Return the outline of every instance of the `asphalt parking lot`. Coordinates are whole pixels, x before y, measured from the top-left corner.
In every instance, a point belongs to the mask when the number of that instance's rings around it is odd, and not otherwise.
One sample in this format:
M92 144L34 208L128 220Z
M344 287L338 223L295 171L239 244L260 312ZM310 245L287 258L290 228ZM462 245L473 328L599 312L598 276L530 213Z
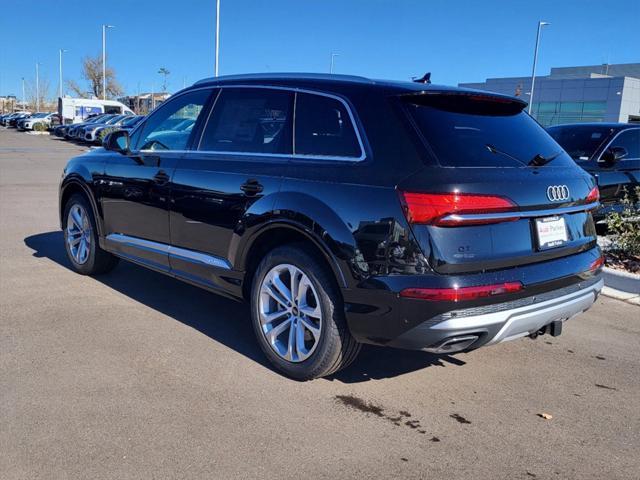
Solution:
M32 136L0 128L0 479L115 478L284 478L638 479L640 473L640 308L602 296L591 310L566 325L562 336L519 341L447 357L366 346L355 364L333 377L300 384L282 377L268 367L253 338L246 307L123 261L112 273L95 279L73 274L65 257L57 211L57 185L65 161L86 149L48 136Z

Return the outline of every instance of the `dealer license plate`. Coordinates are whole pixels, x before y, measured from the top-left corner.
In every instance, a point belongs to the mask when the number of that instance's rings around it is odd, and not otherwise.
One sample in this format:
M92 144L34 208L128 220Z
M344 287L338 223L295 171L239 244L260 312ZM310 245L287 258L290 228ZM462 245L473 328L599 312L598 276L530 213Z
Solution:
M555 216L553 217L548 217L535 220L537 235L538 246L539 250L544 250L561 246L568 241L568 237L565 219L562 217Z

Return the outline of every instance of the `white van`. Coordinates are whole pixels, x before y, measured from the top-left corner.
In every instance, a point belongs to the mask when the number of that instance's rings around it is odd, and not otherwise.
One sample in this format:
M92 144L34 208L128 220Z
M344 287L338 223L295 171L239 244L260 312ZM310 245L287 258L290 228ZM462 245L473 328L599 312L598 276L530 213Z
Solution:
M58 112L62 119L62 124L78 123L82 122L88 117L93 115L105 113L110 114L134 114L134 112L123 104L117 101L111 100L88 99L82 98L59 97L58 104Z

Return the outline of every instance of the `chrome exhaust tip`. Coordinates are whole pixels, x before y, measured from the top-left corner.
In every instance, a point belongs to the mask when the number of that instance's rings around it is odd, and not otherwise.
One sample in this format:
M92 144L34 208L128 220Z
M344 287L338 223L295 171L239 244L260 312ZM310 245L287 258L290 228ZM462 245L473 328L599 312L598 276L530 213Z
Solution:
M479 335L467 335L463 336L456 336L445 339L442 343L435 347L426 348L425 350L434 353L442 354L459 352L466 349L472 345L479 337Z

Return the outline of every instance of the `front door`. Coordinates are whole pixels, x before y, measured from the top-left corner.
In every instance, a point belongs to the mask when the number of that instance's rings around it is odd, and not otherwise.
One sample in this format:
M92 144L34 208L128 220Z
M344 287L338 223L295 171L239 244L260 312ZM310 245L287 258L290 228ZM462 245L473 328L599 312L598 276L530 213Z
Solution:
M121 255L160 270L169 271L168 251L170 243L169 214L173 175L178 161L187 149L201 113L211 94L211 89L201 89L185 93L169 100L150 115L141 126L134 131L131 140L131 153L127 155L113 154L106 161L104 177L100 181L100 198L104 219L104 230L107 248Z

